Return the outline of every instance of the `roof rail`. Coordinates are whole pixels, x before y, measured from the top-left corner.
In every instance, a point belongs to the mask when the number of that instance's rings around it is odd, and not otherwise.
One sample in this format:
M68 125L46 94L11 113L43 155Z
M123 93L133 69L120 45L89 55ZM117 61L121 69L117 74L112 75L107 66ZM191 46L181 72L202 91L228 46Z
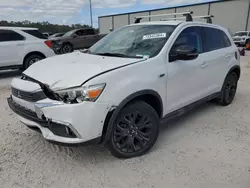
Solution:
M194 13L192 11L188 11L186 12L175 13L167 14L159 14L155 15L141 16L135 17L135 22L133 23L140 23L141 19L146 18L157 17L166 16L170 16L183 15L186 19L186 21L193 21L193 19L191 15L192 14Z
M194 16L191 18L196 19L196 18L199 19L197 18L203 19L201 18L206 19L206 22L212 24L212 18L215 16L211 15L207 15L203 16ZM187 18L185 17L178 17L174 18L164 19L159 19L162 21L177 20L181 20Z

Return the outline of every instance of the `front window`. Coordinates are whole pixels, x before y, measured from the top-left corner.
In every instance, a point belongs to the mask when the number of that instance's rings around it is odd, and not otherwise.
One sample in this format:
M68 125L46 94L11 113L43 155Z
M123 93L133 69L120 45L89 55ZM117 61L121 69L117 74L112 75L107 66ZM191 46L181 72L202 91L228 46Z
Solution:
M119 57L132 57L130 58L139 57L146 57L150 58L156 56L160 52L167 41L171 34L174 30L176 26L166 25L137 25L133 26L129 26L121 28L111 33L90 48L89 52L93 54L102 55L114 55L116 54L121 56Z
M247 32L238 32L233 35L234 36L247 36Z

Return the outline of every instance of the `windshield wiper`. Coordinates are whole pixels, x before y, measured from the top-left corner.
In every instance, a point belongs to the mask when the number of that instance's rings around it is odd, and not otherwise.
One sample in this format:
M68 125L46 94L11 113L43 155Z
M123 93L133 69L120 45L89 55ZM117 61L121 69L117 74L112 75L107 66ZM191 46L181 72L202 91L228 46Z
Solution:
M117 57L132 58L140 58L142 57L132 56L131 56L119 53L111 53L105 52L107 53L97 53L94 55L108 56L113 57Z

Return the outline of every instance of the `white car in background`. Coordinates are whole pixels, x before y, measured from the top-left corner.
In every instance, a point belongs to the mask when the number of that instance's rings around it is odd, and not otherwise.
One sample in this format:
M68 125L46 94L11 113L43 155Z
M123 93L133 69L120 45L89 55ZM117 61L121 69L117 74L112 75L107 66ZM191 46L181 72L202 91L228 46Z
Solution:
M0 27L0 70L7 69L16 69L20 68L27 69L29 66L42 59L56 55L53 51L51 41L47 39L43 34L39 32L37 28L15 27Z
M20 120L30 128L40 131L45 139L52 142L68 144L77 144L95 140L102 144L107 144L111 152L115 156L124 158L140 156L150 150L158 138L160 124L160 120L164 121L178 116L207 101L214 100L223 106L229 105L233 101L237 88L237 84L240 77L240 55L228 31L220 26L200 22L184 21L162 21L158 22L140 23L123 27L112 32L83 53L79 51L43 60L27 69L23 74L22 78L14 78L11 84L12 88L12 93L8 101L10 108L19 116Z
M233 34L233 40L236 45L239 46L245 47L248 42L249 42L250 36L250 31L239 31Z

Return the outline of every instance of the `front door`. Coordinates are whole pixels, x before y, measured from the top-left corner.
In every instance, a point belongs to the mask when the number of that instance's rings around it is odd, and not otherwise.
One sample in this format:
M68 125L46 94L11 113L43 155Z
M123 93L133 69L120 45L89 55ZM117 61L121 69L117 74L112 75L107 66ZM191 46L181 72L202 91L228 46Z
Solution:
M206 62L203 61L203 54L202 37L201 28L192 26L184 29L179 35L175 41L169 53L169 55L176 52L174 51L180 46L185 45L194 47L199 54L197 58L190 60L180 60L170 61L167 65L167 97L166 101L167 107L166 112L169 113L179 109L192 103L204 97L206 86L204 81L205 77L203 75L204 71L206 68Z

